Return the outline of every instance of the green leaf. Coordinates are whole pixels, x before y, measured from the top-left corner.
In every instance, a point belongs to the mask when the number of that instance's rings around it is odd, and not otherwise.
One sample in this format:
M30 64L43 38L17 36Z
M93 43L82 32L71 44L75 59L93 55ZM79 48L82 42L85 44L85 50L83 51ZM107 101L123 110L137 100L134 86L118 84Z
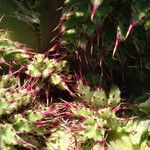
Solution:
M3 114L5 114L7 109L9 105L8 104L4 98L1 98L0 101L0 116Z
M149 117L150 115L150 98L143 103L139 104L138 109L139 107L139 110L143 112Z
M14 147L7 144L3 142L1 142L0 145L0 149L3 150L16 150Z
M110 141L108 144L108 148L107 146L106 150L120 150L118 149L123 150L140 150L138 146L132 144L132 143L129 137L127 136L121 136L123 137L119 139L114 141Z
M48 139L46 143L47 147L47 150L51 150L55 148L56 149L63 150L67 150L68 148L71 149L75 147L74 140L72 133L66 131L66 130L60 128L54 132Z
M92 113L90 110L91 109L86 108L82 108L78 109L73 108L71 109L74 115L79 116L87 117L93 114Z
M12 126L13 125L7 124L2 125L4 124L0 124L0 141L2 142L3 141L7 144L11 144L16 145L18 143L17 140L17 135L15 131Z
M146 122L150 120L131 120L133 121L129 121L124 129L129 133L129 138L130 136L131 142L135 145L139 145L140 147L141 141L142 143L144 139L145 142L145 145L148 137L148 132L149 124ZM142 138L143 136L145 138L143 139Z
M17 131L15 132L22 133L26 132L26 133L30 131L31 130L28 120L24 118L23 117L21 114L16 114L18 115L15 115L13 119L10 120L10 122L14 124L13 128Z
M43 119L43 115L42 112L36 112L32 111L34 112L30 111L28 112L27 113L27 119L31 122L36 122L36 121L41 119L42 117Z
M110 93L109 91L109 95L108 104L111 106L115 106L119 103L121 99L120 94L120 89L115 85L114 84L111 88Z
M107 97L105 91L101 89L97 89L92 96L91 101L94 105L99 106L105 106L107 103Z
M149 15L150 5L149 1L145 1L135 0L132 7L133 11L132 9L133 13L133 16L135 20L139 22L143 20L142 19L145 17L148 17Z
M89 139L92 139L101 141L103 137L101 132L102 130L101 129L97 130L97 124L91 126L87 126L87 130L86 128L83 132L85 136ZM82 131L81 130L81 132L82 132Z
M92 97L94 93L95 92L91 91L89 86L88 85L84 85L82 81L83 80L79 80L78 82L77 80L77 93L80 97L86 101L90 102Z

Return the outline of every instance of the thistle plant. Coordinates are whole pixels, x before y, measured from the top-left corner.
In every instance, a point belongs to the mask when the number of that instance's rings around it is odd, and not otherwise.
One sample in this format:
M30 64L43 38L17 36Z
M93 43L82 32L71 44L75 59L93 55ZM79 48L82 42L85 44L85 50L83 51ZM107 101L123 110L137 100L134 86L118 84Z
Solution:
M63 34L60 42L63 40L68 44L64 46L70 54L68 58L70 61L74 70L77 70L72 60L78 62L78 67L82 75L85 75L91 86L98 85L100 81L103 85L113 84L117 84L121 89L124 88L126 96L130 96L135 94L142 95L145 91L149 91L149 85L148 81L149 71L148 66L149 50L149 28L148 26L150 5L148 1L128 1L100 0L82 1L66 0L62 18L60 19L59 26L62 28L59 34ZM137 88L135 90L135 84ZM93 77L96 81L92 79Z
M116 150L121 148L124 149L138 150L142 149L145 150L150 148L147 143L149 134L149 126L147 122L148 118L143 119L136 115L128 117L126 116L118 117L118 111L122 111L131 109L130 105L127 107L121 99L120 95L120 91L118 87L114 85L107 94L103 89L99 89L99 88L95 90L91 88L80 79L78 83L76 88L75 88L78 99L76 102L72 103L67 102L63 104L63 108L67 114L67 118L63 118L63 120L59 127L55 129L55 132L48 138L47 147L49 149L66 149L64 150L73 149L80 149L84 150L89 149L101 150L105 149L109 150L113 149Z
M39 100L41 92L44 89L45 94L44 99L42 98L48 106L50 100L48 95L52 87L56 86L62 90L70 91L66 83L67 79L65 76L65 72L67 72L67 62L58 58L48 58L49 52L43 54L39 54L31 51L20 44L12 41L8 39L7 31L2 30L0 36L1 69L0 86L0 141L0 149L4 150L9 149L17 149L17 147L25 147L31 149L38 149L39 145L38 140L43 139L45 135L49 134L50 130L54 125L51 124L56 122L52 119L55 115L52 116L51 108L44 106L39 107L41 105ZM37 106L32 107L34 103L37 103ZM36 111L33 107L37 107ZM46 121L48 124L44 125ZM64 70L66 66L66 71Z
M121 98L120 95L120 91L117 86L113 85L108 95L103 89L97 88L96 90L92 90L88 85L87 83L83 83L83 82L84 81L80 80L79 81L76 88L76 92L81 99L80 103L83 103L83 107L81 104L77 107L73 108L72 110L75 116L79 116L83 118L83 122L81 124L81 131L79 130L77 135L78 135L77 141L78 141L81 148L82 149L104 149L105 147L107 137L109 132L113 130L115 130L119 127L123 127L125 124L125 122L121 121L121 119L116 116L116 111L122 109L120 105ZM81 136L84 135L84 138Z
M111 140L110 141L108 147L105 149L109 150L113 149L116 150L122 148L124 150L127 148L131 150L139 150L143 149L144 150L148 150L149 148L147 141L149 134L149 126L150 125L146 124L146 120L135 120L133 121L129 121L126 125L125 127L118 129L117 133L116 135L115 132L110 134L112 135L114 134L114 137L111 138L113 138L117 135L118 135L118 138Z
M10 114L14 111L18 109L20 106L25 105L26 105L36 98L36 95L38 91L38 89L31 87L33 86L27 85L25 84L21 86L19 81L17 78L8 76L9 75L3 75L0 84L2 85L1 87L1 91L0 95L1 99L0 102L1 106L0 110L0 115Z
M24 71L25 74L32 78L37 79L44 79L48 78L49 82L49 84L58 85L59 88L65 89L69 91L69 90L66 84L65 83L65 77L62 73L61 75L62 70L65 74L65 67L67 73L67 63L65 60L61 60L61 58L57 58L49 59L47 55L49 55L47 53L41 54L36 53L28 50L23 47L17 43L10 41L6 35L8 33L4 32L1 36L1 45L0 49L1 55L1 63L3 67L2 69L4 69L6 67L10 69L13 69L14 72L11 74L16 74L19 72ZM66 76L66 80L67 82L67 78Z
M6 65L4 66L10 67L14 66L15 67L19 67L24 64L27 63L28 63L30 56L31 54L32 56L32 52L28 52L23 45L20 44L16 42L12 42L12 41L8 39L8 33L7 35L6 31L2 30L1 32L0 30L0 44L1 42L0 48L0 52L1 56L0 61L1 65Z
M0 147L2 150L9 149L15 149L20 148L24 149L24 148L28 149L32 149L47 148L46 145L45 147L46 143L45 137L49 137L59 126L61 122L59 111L55 110L54 109L53 111L54 107L61 109L60 105L57 106L53 105L53 106L46 108L46 107L33 110L33 107L31 110L21 111L21 114L19 111L11 114L10 116L6 115L1 117L2 122L0 124ZM65 114L64 117L65 119ZM63 120L63 115L62 118Z
M149 34L150 4L148 1L120 0L86 0L82 1L70 0L63 1L49 0L8 0L0 1L0 28L5 28L0 31L0 100L0 149L5 150L17 149L70 150L76 149L87 150L109 150L114 149L145 150L149 149L149 102L149 84ZM132 101L122 98L124 87L128 89L125 94L125 98L129 97ZM134 100L134 93L143 96ZM53 97L53 91L58 94ZM67 92L67 98L64 96Z

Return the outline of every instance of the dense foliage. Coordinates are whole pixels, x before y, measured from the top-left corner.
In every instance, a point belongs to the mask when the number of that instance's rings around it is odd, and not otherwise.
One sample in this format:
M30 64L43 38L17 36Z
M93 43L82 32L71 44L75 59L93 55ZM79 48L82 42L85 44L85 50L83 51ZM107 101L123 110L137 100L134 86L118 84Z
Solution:
M68 0L64 1L50 0L0 0L0 87L0 150L7 150L31 149L44 150L115 150L149 150L150 146L149 142L150 134L149 120L150 114L150 99L149 95L150 87L150 53L149 49L150 45L150 1L134 0Z
M62 38L68 42L66 49L70 54L74 53L71 59L76 59L75 54L77 55L78 59L81 63L80 67L83 75L84 74L92 85L102 83L104 87L106 81L106 87L110 84L114 83L119 85L122 90L126 95L143 94L143 92L150 90L149 73L149 63L150 55L149 48L150 44L149 33L150 28L149 25L149 18L150 2L148 1L134 0L136 1L126 0L122 1L118 0L91 0L79 1L71 0L66 2L66 6L63 13L63 16L60 23L62 23L61 32L64 31ZM72 56L68 55L69 59Z

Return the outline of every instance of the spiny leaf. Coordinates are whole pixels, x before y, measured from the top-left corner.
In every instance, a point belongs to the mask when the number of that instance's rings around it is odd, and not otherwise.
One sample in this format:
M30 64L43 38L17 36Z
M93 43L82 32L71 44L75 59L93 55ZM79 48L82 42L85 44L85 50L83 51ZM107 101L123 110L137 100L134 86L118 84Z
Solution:
M97 11L97 10L101 4L102 4L103 0L91 0L92 5L92 9L91 20L93 20L93 18L95 15Z
M143 103L142 103L138 106L139 110L143 112L148 116L150 116L150 98L147 100Z
M121 98L120 93L121 95L120 89L115 85L114 84L111 88L110 93L109 91L109 95L108 104L111 106L115 106L120 102Z
M101 89L97 89L92 96L91 101L94 105L99 106L106 106L107 102L107 99L105 91Z
M12 126L13 125L7 124L2 125L4 124L0 124L0 140L1 142L5 142L7 144L11 144L16 145L18 143L17 139L17 135L15 131Z

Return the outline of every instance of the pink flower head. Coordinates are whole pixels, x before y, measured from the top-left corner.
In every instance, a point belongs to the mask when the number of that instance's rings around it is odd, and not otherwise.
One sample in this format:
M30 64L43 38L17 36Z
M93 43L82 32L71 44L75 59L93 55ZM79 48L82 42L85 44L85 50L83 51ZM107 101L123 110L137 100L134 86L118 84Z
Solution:
M97 10L101 4L103 0L91 0L92 6L92 11L91 20L93 20L93 18L95 15L97 11Z
M132 21L129 27L124 40L125 40L134 29L136 27L137 23L135 20L132 20Z

